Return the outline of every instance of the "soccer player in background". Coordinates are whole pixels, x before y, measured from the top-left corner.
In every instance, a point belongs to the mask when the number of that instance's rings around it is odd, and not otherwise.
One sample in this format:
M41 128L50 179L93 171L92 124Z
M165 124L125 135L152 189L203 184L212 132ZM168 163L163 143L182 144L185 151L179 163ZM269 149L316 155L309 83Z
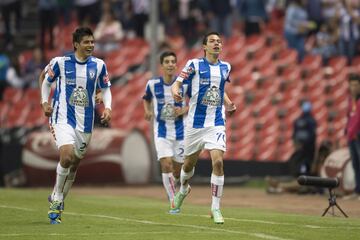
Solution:
M185 159L181 170L180 183L180 190L176 194L174 200L174 209L179 210L185 197L189 194L191 188L188 182L194 173L194 168L197 162L200 152L204 149L209 150L212 162L212 170L211 181L212 195L211 216L216 224L223 224L224 220L220 210L220 200L222 195L224 182L223 159L223 155L226 150L225 117L225 110L231 113L235 111L236 107L231 101L225 92L225 84L229 79L229 75L231 68L230 64L219 60L219 55L222 49L222 41L218 32L212 32L204 36L203 43L203 47L205 54L204 58L193 59L189 60L176 80L172 87L172 93L176 102L182 102L183 96L179 93L184 81L189 81L190 93L189 111L185 131Z
M91 29L84 27L79 27L73 34L73 39L74 53L64 56L53 58L46 69L45 78L42 82L41 89L42 108L45 114L49 119L50 129L54 136L60 155L60 160L57 166L56 173L56 181L53 192L50 197L50 204L48 215L51 224L56 224L61 223L61 215L64 205L64 197L68 192L74 181L77 167L84 156L87 150L90 141L93 128L95 99L96 88L99 87L102 92L102 97L105 107L101 117L103 123L108 123L111 118L111 103L112 99L109 78L104 61L92 56L94 48L94 37ZM48 102L51 89L51 84L56 81L56 87L51 104Z
M160 55L160 62L163 73L163 76L151 79L147 82L145 94L143 98L145 117L146 120L150 121L154 118L153 124L154 136L154 141L157 154L157 158L160 163L162 175L162 181L170 203L170 213L177 213L179 210L174 208L173 203L175 192L176 184L179 180L181 166L183 162L184 144L184 128L185 118L188 108L184 102L175 102L171 92L171 86L175 80L175 72L177 68L177 58L175 52L166 51ZM188 85L184 84L181 89L182 93L186 93L188 89Z

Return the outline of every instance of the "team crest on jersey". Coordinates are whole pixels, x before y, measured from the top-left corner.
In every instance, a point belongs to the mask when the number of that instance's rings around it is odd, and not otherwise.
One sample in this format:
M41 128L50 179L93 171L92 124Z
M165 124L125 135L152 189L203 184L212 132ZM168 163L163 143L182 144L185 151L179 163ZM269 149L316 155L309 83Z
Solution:
M168 103L164 105L161 111L160 118L163 120L174 120L175 118L175 111L173 105L172 105Z
M95 73L96 75L95 70L89 70L89 75L90 79L94 80L95 78Z
M89 105L89 99L88 95L87 90L82 87L78 87L74 89L70 97L69 101L70 105L75 106L84 107L88 107Z
M215 86L210 87L212 88L208 88L203 98L201 103L204 105L211 106L220 106L221 104L220 89Z

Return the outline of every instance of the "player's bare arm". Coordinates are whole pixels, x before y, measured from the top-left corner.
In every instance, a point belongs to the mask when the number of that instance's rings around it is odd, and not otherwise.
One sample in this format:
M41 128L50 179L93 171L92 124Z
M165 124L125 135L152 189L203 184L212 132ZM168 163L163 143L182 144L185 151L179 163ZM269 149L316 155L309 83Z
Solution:
M144 116L147 121L151 121L153 117L153 113L152 108L151 106L152 102L144 99L143 101L144 111Z
M236 110L236 106L230 99L226 92L224 94L224 102L225 108L229 115L232 115Z
M180 102L184 99L183 98L181 95L180 91L182 84L180 81L175 81L173 84L171 89L173 97L176 102Z

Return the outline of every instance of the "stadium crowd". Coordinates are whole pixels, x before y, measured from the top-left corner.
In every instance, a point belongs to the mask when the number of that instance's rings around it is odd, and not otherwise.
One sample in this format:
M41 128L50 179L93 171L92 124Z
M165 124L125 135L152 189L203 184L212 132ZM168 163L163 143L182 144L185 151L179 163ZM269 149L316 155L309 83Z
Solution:
M247 36L268 31L271 22L280 22L276 28L278 33L283 36L289 47L297 50L299 62L303 59L306 54L320 54L323 58L324 64L327 64L329 58L338 55L347 56L349 65L358 51L360 15L360 5L358 0L253 0L159 0L160 42L166 42L168 36L183 36L186 46L190 48L201 44L199 38L210 29L219 32L226 38L240 32ZM48 59L44 59L45 53L55 48L57 28L76 22L80 25L92 26L98 45L97 52L105 54L119 47L119 42L136 37L149 39L146 26L149 20L150 2L145 0L78 0L74 1L66 0L37 1L39 24L35 50L33 57L38 59L35 67L28 68L28 63L19 63L18 54L28 49L13 49L13 41L17 32L22 32L21 23L24 1L18 0L7 0L0 3L2 16L1 21L3 26L1 34L4 40L2 41L0 81L3 89L5 84L16 87L25 87L37 85L30 82L43 66Z

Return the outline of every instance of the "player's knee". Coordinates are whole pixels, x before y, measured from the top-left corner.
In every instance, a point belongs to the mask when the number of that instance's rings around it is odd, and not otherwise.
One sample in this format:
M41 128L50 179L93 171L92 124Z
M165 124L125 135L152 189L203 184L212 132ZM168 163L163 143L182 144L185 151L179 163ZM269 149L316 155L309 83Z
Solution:
M191 172L193 170L194 166L195 165L190 162L186 162L188 163L184 163L183 168L183 169L187 174L187 172Z
M221 159L216 159L212 161L213 169L222 170L223 168L223 160Z
M168 173L173 171L172 164L172 159L170 158L163 158L159 161L161 161L161 169L163 173Z

